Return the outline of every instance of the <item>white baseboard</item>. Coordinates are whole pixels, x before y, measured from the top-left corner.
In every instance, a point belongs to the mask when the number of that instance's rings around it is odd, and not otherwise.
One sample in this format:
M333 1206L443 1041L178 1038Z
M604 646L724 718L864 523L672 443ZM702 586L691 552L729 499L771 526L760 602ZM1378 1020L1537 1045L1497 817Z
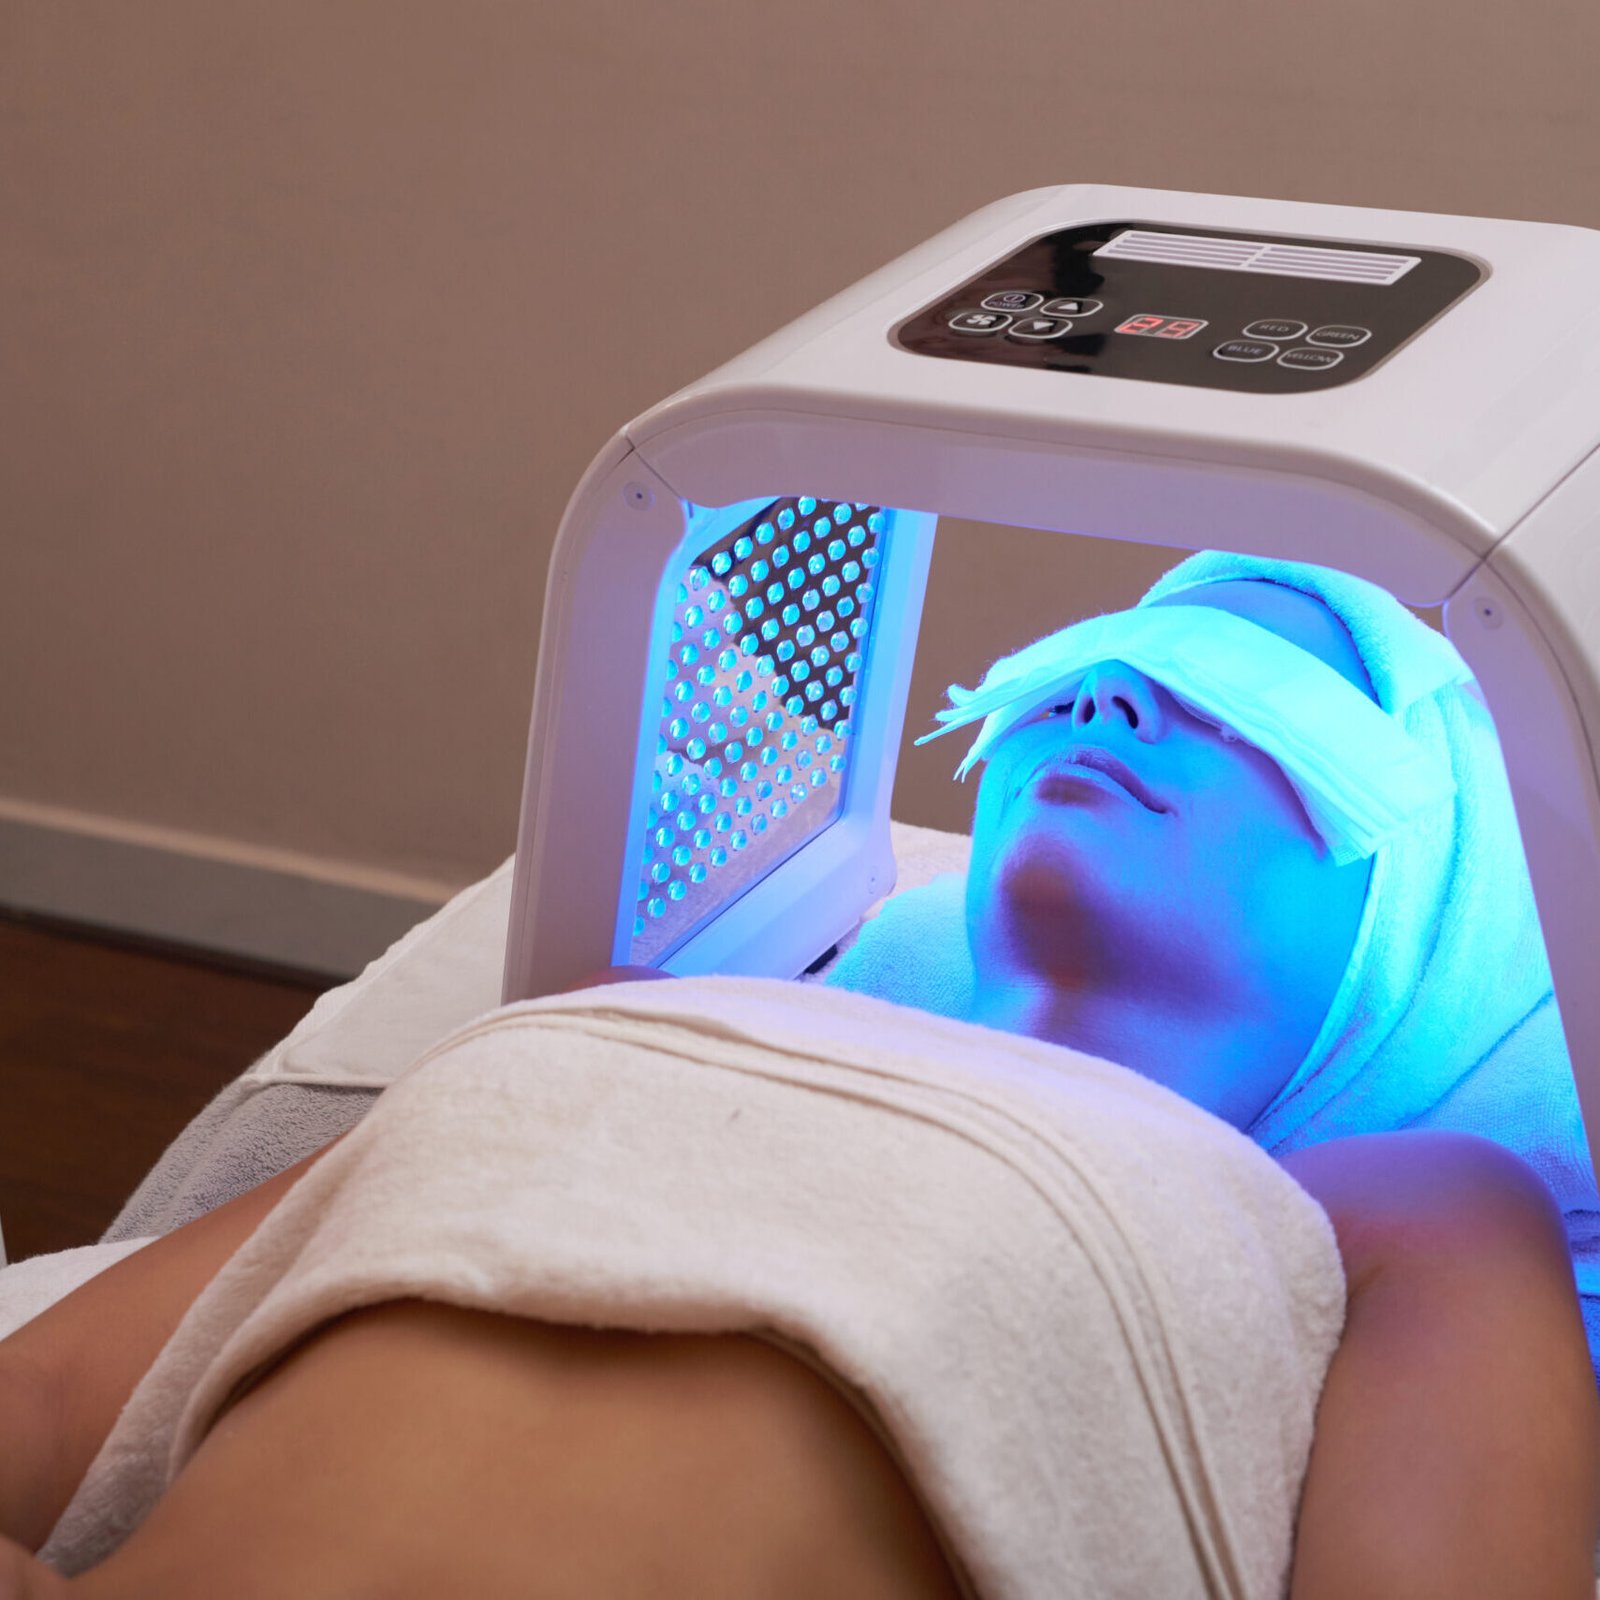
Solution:
M219 954L340 978L352 976L414 924L438 909L460 886L378 872L176 831L152 828L55 808L0 799L0 909L39 915Z

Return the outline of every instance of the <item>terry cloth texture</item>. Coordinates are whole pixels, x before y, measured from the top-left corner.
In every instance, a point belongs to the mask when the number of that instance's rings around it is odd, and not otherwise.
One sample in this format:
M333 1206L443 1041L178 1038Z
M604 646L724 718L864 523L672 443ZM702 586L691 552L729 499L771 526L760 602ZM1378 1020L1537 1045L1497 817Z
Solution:
M363 1305L412 1295L574 1325L763 1335L814 1363L860 1408L921 1496L968 1593L990 1600L1059 1600L1059 1596L1277 1596L1283 1591L1316 1398L1342 1323L1344 1286L1332 1231L1318 1206L1249 1141L1162 1087L1096 1058L836 991L771 980L718 978L629 984L506 1007L429 1053L350 1136L305 1175L202 1295L133 1396L43 1554L69 1573L100 1559L139 1522L235 1394L324 1320Z
M322 995L290 1034L215 1097L175 1140L135 1191L103 1237L108 1242L159 1235L187 1222L283 1170L356 1125L385 1087L424 1050L499 1003L514 862L510 859L411 930L353 980ZM897 867L897 889L913 889L954 867L964 868L971 844L967 837L893 821L891 839ZM847 951L854 933L838 946Z
M1302 1063L1247 1132L1275 1157L1337 1136L1412 1128L1454 1129L1487 1136L1523 1156L1549 1185L1562 1208L1595 1365L1600 1370L1600 1204L1498 737L1464 663L1452 645L1377 586L1327 568L1207 551L1182 562L1154 585L1141 604L1219 581L1245 579L1277 583L1317 597L1346 625L1380 704L1418 744L1448 763L1455 793L1377 850L1351 959L1321 1029ZM970 1015L974 979L966 939L963 881L955 877L898 899L868 926L829 981L958 1017Z

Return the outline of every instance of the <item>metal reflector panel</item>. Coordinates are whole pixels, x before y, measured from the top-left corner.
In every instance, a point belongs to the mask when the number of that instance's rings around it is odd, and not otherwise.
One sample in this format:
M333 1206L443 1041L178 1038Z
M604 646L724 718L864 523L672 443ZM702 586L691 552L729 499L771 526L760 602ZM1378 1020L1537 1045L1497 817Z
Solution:
M696 555L678 577L671 601L670 649L662 667L659 723L628 961L653 965L840 814L852 746L852 714L868 649L887 520L880 507L799 497L779 500Z

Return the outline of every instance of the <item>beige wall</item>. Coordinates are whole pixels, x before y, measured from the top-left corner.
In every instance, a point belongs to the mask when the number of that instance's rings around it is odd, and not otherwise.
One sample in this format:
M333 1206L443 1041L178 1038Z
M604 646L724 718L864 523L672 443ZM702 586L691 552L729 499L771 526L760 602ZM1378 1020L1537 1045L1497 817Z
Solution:
M130 836L428 898L483 872L512 849L543 569L562 503L588 458L615 428L655 399L969 209L1030 185L1085 180L1600 224L1600 8L1585 0L1466 7L1453 0L1076 4L802 0L786 5L251 0L13 1L0 28L0 519L0 815ZM991 605L993 630L962 629L951 660L922 664L911 716L924 718L947 676L976 673L993 645L1053 622L1069 589L1088 607L1118 603L1163 565L1159 552L1116 546L1087 559L1058 540L944 532L930 608L947 638L975 590ZM896 811L947 825L963 814L944 750L905 771ZM1027 554L1035 615L1013 618L994 585Z

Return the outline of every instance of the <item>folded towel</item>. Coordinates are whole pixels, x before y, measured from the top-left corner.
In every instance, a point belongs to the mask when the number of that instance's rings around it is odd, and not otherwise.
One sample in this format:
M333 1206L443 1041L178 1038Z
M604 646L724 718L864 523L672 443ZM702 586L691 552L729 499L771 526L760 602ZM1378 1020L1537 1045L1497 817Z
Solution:
M43 1553L70 1573L98 1560L138 1523L241 1385L328 1318L362 1305L412 1295L570 1324L763 1335L814 1360L866 1414L921 1496L969 1593L987 1597L1280 1595L1317 1396L1342 1320L1343 1286L1333 1235L1319 1207L1247 1140L1156 1084L1081 1054L815 986L727 978L627 985L504 1008L440 1045L388 1092L367 1119L298 1183L201 1297L136 1392Z

